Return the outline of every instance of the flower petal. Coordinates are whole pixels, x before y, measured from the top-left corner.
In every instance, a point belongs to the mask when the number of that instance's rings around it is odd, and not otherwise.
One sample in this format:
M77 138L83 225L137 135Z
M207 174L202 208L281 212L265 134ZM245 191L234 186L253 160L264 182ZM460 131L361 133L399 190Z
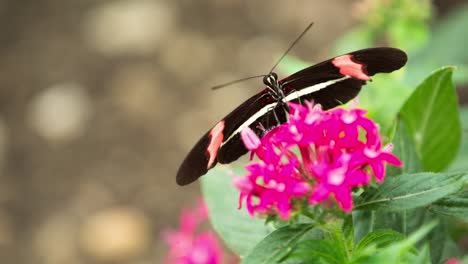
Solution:
M384 178L385 172L385 166L382 162L377 161L375 162L370 163L370 165L375 176L378 182L382 182Z
M344 211L349 212L352 210L353 204L351 191L352 190L343 188L334 193L335 198L340 206Z
M379 157L381 160L385 161L390 164L396 166L400 167L403 166L402 160L401 162L395 155L394 155L390 153L384 152L382 152Z
M314 188L312 195L310 197L309 202L312 204L316 204L326 199L330 194L330 192L328 188L326 188L325 184L317 184Z
M248 127L245 127L241 132L241 138L246 148L250 150L255 150L260 146L261 142L258 136L253 131L253 130Z

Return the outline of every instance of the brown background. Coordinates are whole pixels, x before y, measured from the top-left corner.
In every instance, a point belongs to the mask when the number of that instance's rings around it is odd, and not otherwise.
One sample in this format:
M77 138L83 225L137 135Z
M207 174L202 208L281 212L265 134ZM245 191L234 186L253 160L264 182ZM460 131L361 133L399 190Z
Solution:
M183 188L175 186L175 173L180 162L197 139L212 125L238 104L262 87L259 80L244 83L215 92L209 90L210 86L234 79L266 72L294 38L313 20L316 24L292 53L310 62L327 57L334 40L357 22L355 4L362 1L339 0L317 1L306 0L286 1L188 0L172 1L152 0L5 0L0 3L0 263L158 263L166 250L160 238L161 230L176 226L180 207L192 205L199 192L197 183Z

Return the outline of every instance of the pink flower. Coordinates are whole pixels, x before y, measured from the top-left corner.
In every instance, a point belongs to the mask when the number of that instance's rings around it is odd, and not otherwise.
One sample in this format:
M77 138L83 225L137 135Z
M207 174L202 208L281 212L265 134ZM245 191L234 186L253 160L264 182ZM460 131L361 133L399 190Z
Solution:
M286 164L264 163L255 163L246 167L248 173L246 177L238 178L234 179L234 185L240 190L239 209L243 201L245 200L248 212L252 215L256 212L263 214L268 214L277 211L282 219L289 219L292 208L291 200L296 197L300 197L309 192L310 188L308 184L292 176L298 173L296 166L299 163L290 161ZM265 162L272 161L277 159L271 159L265 158Z
M458 264L460 263L458 259L452 257L452 258L447 259L444 263L445 264Z
M208 231L197 233L197 227L208 218L206 205L202 202L201 202L198 208L192 211L183 210L180 220L180 229L175 231L173 230L164 232L164 238L169 247L168 254L164 263L171 264L216 264L221 263L222 255L222 250L214 234Z
M263 160L267 160L270 162L277 162L280 157L277 153L275 153L274 143L272 140L272 136L276 134L281 127L276 127L268 132L259 140L258 136L248 127L241 131L241 138L245 144L246 148L252 151L251 159L256 155Z
M370 182L370 177L364 170L354 170L350 168L349 162L351 158L350 154L345 153L337 158L334 164L324 162L320 162L312 165L312 170L314 175L317 180L317 184L315 185L314 190L310 198L310 204L316 204L328 198L332 193L342 209L348 212L352 210L352 202L351 189L354 187L365 185Z
M394 155L390 153L393 148L392 143L383 148L382 149L379 141L376 146L367 146L360 149L354 156L353 163L356 167L362 164L367 164L372 170L378 182L382 182L384 180L385 172L385 163L400 167L404 164Z
M324 201L333 196L343 210L350 212L353 206L352 193L352 188L368 185L371 180L371 171L379 183L384 180L385 172L385 163L397 166L402 166L401 161L391 153L391 143L383 148L378 126L371 120L365 117L366 111L361 109L336 109L328 111L323 111L320 106L306 102L306 105L290 103L289 121L273 129L260 139L249 127L240 133L246 147L252 151L252 157L256 156L261 160L246 166L247 176L235 180L234 184L240 190L239 207L245 202L249 213L269 214L276 213L283 219L288 219L292 211L298 209L296 205L302 200L308 200L310 204L316 204Z

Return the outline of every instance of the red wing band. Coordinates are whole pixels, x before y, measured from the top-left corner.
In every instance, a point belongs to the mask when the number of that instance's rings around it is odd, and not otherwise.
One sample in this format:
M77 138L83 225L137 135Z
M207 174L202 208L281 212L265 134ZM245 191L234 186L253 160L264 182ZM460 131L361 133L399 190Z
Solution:
M209 135L210 133L210 141L207 147L208 161L207 168L210 169L214 163L216 159L217 153L223 141L224 137L223 131L225 126L225 124L224 120L222 120L211 129Z
M357 63L353 61L353 55L345 55L338 57L337 57L332 60L332 64L339 69L340 73L344 75L353 77L362 80L367 81L371 79L365 72L365 65Z

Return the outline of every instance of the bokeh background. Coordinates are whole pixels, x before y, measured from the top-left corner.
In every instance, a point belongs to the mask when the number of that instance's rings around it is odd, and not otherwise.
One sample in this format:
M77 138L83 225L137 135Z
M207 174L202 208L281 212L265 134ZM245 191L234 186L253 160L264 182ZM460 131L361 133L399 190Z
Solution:
M310 21L315 21L314 27L293 51L293 55L312 62L329 57L333 41L360 21L368 1L336 0L319 1L305 0L290 1L186 0L1 0L0 5L0 263L68 263L159 263L166 249L160 235L162 231L177 225L180 207L193 205L199 196L198 183L185 187L175 185L175 173L186 153L204 132L233 108L261 88L261 80L251 81L217 91L211 91L208 87L231 80L267 72L281 54ZM467 1L435 0L435 21Z

